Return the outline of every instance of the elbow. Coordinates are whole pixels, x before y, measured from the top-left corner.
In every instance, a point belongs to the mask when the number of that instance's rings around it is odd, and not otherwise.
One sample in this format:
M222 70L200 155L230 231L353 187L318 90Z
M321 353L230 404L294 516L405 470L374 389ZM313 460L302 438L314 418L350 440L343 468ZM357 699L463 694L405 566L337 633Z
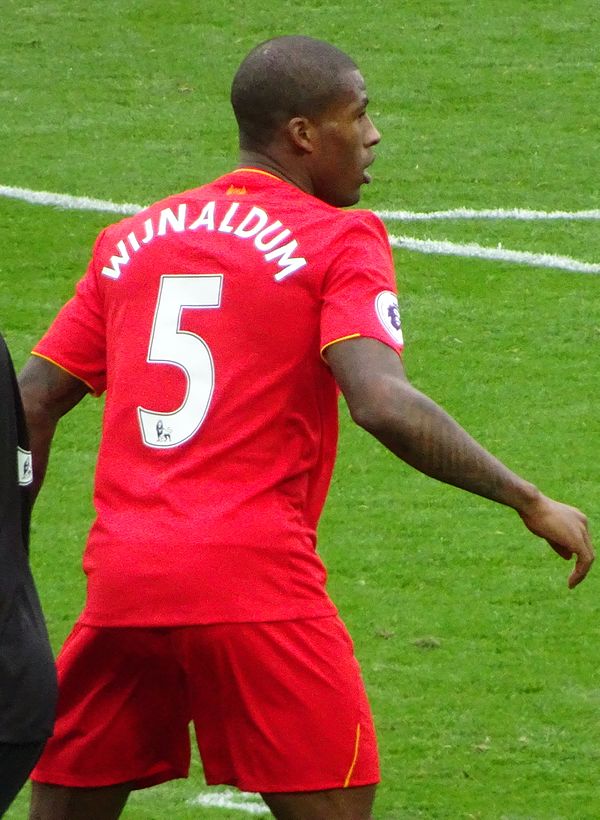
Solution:
M364 403L351 409L350 412L351 417L357 425L369 433L378 438L391 426L391 416L385 406L368 403Z
M383 377L370 383L369 389L361 391L360 396L355 396L348 404L351 416L354 422L402 458L413 448L422 435L423 418L430 413L434 403L404 379Z
M18 378L21 397L27 420L29 426L47 426L54 427L60 418L77 403L88 391L88 387L80 380L58 366L41 358L32 356L26 364Z
M350 414L353 421L359 426L371 434L377 437L394 425L394 418L397 414L398 405L396 393L398 386L390 384L385 380L381 380L374 384L369 385L369 389L363 390L360 395L347 401Z

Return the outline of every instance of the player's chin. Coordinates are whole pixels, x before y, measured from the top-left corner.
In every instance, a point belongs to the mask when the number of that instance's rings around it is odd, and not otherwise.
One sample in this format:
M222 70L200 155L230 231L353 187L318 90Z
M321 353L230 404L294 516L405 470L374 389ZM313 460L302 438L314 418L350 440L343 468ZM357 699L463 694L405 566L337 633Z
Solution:
M356 187L352 195L352 201L348 204L356 204L360 199L362 191L362 187L371 183L371 176L365 169L361 175L359 183Z
M365 183L361 183L352 189L347 190L338 194L336 205L338 207L348 207L356 204L359 202L361 195L361 185Z
M361 186L367 183L362 174L358 178L355 174L355 177L350 184L340 185L330 189L325 195L321 196L325 201L334 206L340 208L352 206L359 202L361 195Z

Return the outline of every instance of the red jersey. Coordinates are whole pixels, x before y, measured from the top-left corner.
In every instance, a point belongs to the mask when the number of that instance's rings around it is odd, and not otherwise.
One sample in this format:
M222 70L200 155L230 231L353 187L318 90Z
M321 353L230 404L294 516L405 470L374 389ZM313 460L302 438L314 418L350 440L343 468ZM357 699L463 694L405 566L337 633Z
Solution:
M369 211L340 211L271 175L255 169L240 169L200 188L168 198L104 230L97 239L88 271L34 352L54 362L87 383L96 394L107 393L94 490L95 516L82 562L89 581L82 621L91 626L134 626L290 619L328 615L335 610L325 591L326 571L316 551L316 528L330 482L337 441L337 389L321 351L336 341L361 335L376 338L399 351L402 344L391 251L383 223Z

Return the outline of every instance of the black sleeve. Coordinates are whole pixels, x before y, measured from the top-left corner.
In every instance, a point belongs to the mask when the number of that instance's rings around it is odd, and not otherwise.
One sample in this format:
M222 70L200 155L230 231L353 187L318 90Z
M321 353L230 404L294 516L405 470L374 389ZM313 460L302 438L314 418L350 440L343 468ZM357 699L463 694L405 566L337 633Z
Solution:
M31 505L28 483L31 478L30 455L28 460L28 440L25 419L13 366L6 344L0 335L0 742L15 743L28 743L44 738L51 732L56 698L56 683L53 659L45 623L29 565L28 552Z

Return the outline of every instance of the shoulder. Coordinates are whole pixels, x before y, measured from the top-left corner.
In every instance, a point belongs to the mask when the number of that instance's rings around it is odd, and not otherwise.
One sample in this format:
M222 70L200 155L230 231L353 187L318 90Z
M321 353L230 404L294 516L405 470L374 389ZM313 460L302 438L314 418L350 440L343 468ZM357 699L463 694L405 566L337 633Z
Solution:
M355 209L343 211L338 210L339 217L336 221L336 229L333 244L343 252L354 253L358 247L362 253L367 254L372 251L376 251L378 255L382 254L391 258L391 249L388 235L385 226L379 217L370 210L362 209Z
M385 238L387 242L387 232L384 224L380 218L372 211L365 209L356 209L343 212L347 218L349 230L370 234L379 238Z

